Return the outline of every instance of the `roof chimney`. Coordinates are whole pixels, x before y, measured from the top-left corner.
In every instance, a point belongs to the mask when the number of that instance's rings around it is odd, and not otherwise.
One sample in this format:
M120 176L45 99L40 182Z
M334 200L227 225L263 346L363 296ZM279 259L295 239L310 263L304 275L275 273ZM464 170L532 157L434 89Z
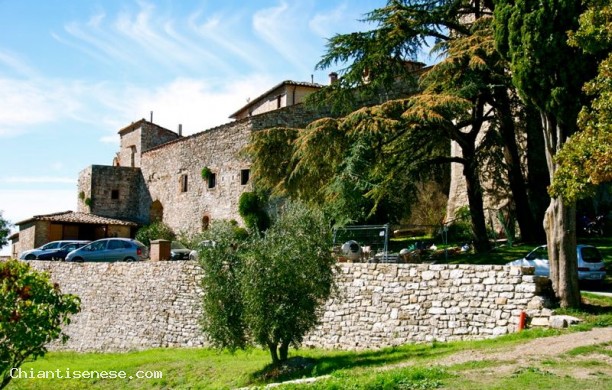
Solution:
M153 123L153 111L150 111L150 122Z
M178 127L178 134L180 138L182 135L182 124L179 124Z
M335 72L331 72L329 75L330 85L336 83L338 80L338 74Z

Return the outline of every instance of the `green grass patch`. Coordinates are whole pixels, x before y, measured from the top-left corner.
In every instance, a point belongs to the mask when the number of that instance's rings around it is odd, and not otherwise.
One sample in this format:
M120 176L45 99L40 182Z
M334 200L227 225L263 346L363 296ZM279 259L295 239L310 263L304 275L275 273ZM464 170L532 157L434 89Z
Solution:
M603 343L603 344L579 347L572 350L567 353L568 356L575 356L595 354L600 354L612 357L612 343Z
M406 362L427 367L433 366L436 360L452 353L467 350L482 350L501 349L533 338L557 335L564 331L541 329L532 329L511 334L488 340L408 345L371 351L337 351L306 349L291 352L292 360L298 360L304 363L287 370L269 367L270 358L267 351L255 349L248 352L239 351L233 355L228 352L219 352L208 349L155 349L124 353L93 353L53 352L33 362L26 363L22 368L25 372L58 371L62 373L80 371L123 371L133 379L14 379L9 386L10 389L30 389L51 388L74 389L88 388L97 389L199 388L204 389L220 389L241 387L323 375L334 375L334 384L346 377L363 377L364 383L396 383L399 377L385 377L379 382L371 378L381 375L380 367ZM145 372L161 371L162 378L135 378L138 371ZM473 362L477 367L493 366L495 362ZM428 385L431 378L428 373L422 381ZM470 368L466 362L465 368Z
M367 390L401 389L410 390L421 390L436 389L442 387L451 376L443 369L436 367L431 368L425 367L407 367L382 372L373 370L356 374L351 371L341 371L336 373L329 379L321 380L309 385L286 385L281 388L286 389L294 389L301 388L335 390L360 389Z

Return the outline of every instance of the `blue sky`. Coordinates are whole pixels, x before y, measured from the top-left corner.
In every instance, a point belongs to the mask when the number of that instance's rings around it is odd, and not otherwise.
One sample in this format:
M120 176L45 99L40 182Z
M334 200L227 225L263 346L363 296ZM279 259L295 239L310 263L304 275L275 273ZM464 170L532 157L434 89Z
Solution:
M142 118L148 119L152 110L154 122L173 131L182 123L184 134L190 134L228 122L228 116L253 98L283 80L309 81L312 74L316 83L327 83L327 74L334 69L315 72L314 67L325 51L326 39L336 34L372 28L359 21L365 13L386 4L385 0L304 0L218 1L214 0L184 1L125 1L0 0L0 144L0 207L4 218L14 223L34 215L76 209L77 198L76 183L79 171L92 164L110 165L118 147L118 130Z

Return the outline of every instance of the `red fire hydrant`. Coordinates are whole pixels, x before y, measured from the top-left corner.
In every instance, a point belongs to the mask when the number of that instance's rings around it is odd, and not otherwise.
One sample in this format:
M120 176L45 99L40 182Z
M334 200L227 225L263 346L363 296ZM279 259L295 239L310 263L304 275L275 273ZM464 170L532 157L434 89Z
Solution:
M519 332L523 330L525 328L526 318L526 313L523 311L522 310L519 316L518 330Z

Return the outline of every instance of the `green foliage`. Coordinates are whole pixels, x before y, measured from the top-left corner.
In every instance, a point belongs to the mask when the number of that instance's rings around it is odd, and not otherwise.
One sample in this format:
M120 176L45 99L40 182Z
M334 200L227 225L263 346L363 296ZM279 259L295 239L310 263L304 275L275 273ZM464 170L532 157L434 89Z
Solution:
M171 241L175 239L176 235L169 226L162 222L158 221L142 227L137 231L135 238L147 246L150 246L150 241L153 240L162 239Z
M62 294L58 285L52 283L48 274L35 271L30 268L28 264L17 260L0 261L0 370L2 374L1 388L5 387L11 379L11 369L20 367L28 359L35 359L44 355L47 351L46 345L53 340L60 339L64 342L69 338L63 333L61 327L68 324L70 315L80 311L80 299L72 294Z
M86 198L84 201L85 205L89 207L91 207L92 203L92 199L90 198Z
M579 116L579 126L582 131L570 138L556 156L559 168L554 177L550 190L551 194L573 200L585 198L593 195L598 184L612 181L612 6L607 2L599 0L591 2L591 6L580 18L580 29L570 36L570 44L577 47L602 59L598 68L598 75L584 86L585 92L594 99L583 108Z
M473 236L470 221L470 210L468 206L463 206L455 211L455 218L448 227L448 231L447 233L449 242L470 242Z
M239 197L238 212L243 219L248 229L254 232L262 232L268 228L270 223L269 217L265 209L266 201L261 193L253 192L243 192Z
M8 244L8 238L10 231L10 229L11 225L9 221L5 220L2 216L2 212L0 210L0 248Z
M214 245L204 247L200 252L200 263L204 271L202 282L205 291L203 305L204 309L203 328L215 346L228 348L232 350L245 348L253 342L269 349L274 363L287 359L287 350L290 345L299 346L306 332L313 328L317 322L320 309L330 295L334 284L333 273L334 260L331 255L331 230L321 214L300 204L289 203L284 206L276 220L263 235L251 235L249 242L237 238L231 223L216 221L205 235Z
M247 329L248 325L244 318L243 287L242 289L243 269L241 255L246 244L245 237L240 236L232 223L225 221L213 221L209 229L204 233L202 238L210 244L199 249L199 261L203 270L202 285L204 289L202 327L214 346L220 348L227 348L231 351L238 349L245 349L249 344Z
M203 167L201 171L201 175L202 179L207 180L210 176L212 173L212 171L206 166L204 167Z
M576 119L582 103L581 90L584 82L590 78L593 63L576 48L569 46L567 42L567 31L578 29L578 19L583 10L582 0L546 0L542 1L522 0L498 0L495 9L495 28L497 49L508 59L513 83L524 100L532 102L539 110L548 115L559 125L568 127L569 134L561 134L561 138L557 142L563 143L576 125Z
M84 191L80 191L78 197L79 195L79 199L81 200L84 200L85 198L85 193Z

